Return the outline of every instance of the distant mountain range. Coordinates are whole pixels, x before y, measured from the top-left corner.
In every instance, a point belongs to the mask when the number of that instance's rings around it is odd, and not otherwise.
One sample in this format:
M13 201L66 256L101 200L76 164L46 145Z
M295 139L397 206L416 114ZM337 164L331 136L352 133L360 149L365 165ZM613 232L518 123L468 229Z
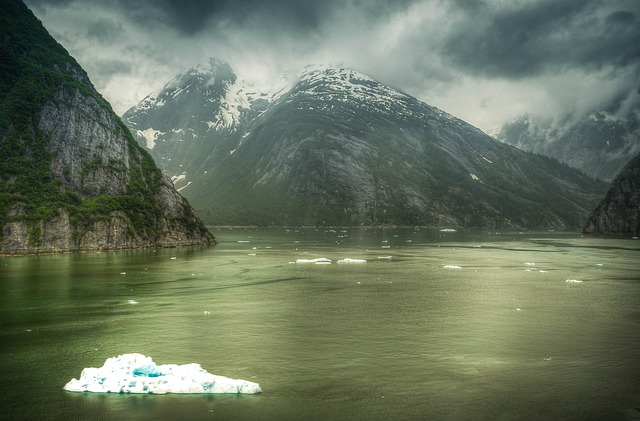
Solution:
M551 158L528 153L504 144L463 121L351 69L312 67L279 92L247 85L222 61L212 60L205 65L188 69L124 114L124 122L207 223L225 225L383 225L449 227L580 229L608 186Z
M216 241L189 205L157 167L148 153L137 144L124 124L93 86L83 69L48 33L31 11L20 0L4 0L0 12L0 212L0 253L25 253L203 244L212 244Z
M496 137L500 141L515 146L520 149L553 157L596 178L608 181L613 180L616 175L636 154L640 153L640 107L636 107L617 117L615 110L595 110L582 118L574 119L568 118L564 121L554 122L533 116L522 116L504 125Z

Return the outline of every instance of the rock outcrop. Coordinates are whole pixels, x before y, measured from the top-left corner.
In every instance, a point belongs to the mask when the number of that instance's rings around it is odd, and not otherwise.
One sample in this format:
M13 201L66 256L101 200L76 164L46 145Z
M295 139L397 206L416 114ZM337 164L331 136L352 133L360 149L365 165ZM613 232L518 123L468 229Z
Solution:
M170 180L162 174L146 151L139 147L126 127L92 85L83 69L46 31L42 25L20 0L5 1L0 15L0 54L4 62L0 69L0 253L24 253L167 246L215 244L215 239L203 224L186 200L176 192Z
M640 154L638 154L619 172L606 196L589 217L584 229L584 233L630 235L636 237L640 236Z

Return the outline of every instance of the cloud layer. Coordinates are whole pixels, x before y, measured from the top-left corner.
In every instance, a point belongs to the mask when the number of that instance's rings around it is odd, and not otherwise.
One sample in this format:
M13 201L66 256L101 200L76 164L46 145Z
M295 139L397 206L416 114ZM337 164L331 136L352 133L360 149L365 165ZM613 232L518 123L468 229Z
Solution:
M640 102L640 5L637 0L609 2L590 0L401 0L390 2L383 0L129 0L25 0L50 32L84 67L96 86L120 114L160 87L185 67L201 62L212 56L228 61L240 77L268 79L287 71L295 71L307 64L327 64L351 67L464 119L487 131L495 130L504 121L526 112L557 118L584 113L596 108L607 108L622 114Z

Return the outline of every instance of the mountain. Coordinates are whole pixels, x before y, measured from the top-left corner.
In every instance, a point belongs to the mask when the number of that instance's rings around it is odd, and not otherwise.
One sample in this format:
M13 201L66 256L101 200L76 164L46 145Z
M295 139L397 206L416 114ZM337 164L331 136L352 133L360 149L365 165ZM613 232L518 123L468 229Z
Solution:
M637 106L623 113L615 105L606 110L593 111L584 117L576 119L567 118L565 121L553 122L533 116L522 116L504 125L496 137L500 141L515 146L520 149L552 157L573 167L581 170L593 177L608 181L612 181L620 169L634 156L640 152L640 107Z
M123 119L141 145L147 149L164 172L170 176L178 189L185 187L194 175L194 170L213 166L222 157L227 156L247 130L247 124L263 112L274 99L274 94L257 88L243 80L239 80L226 62L210 58L207 62L194 67L187 68L157 92L148 96L124 114Z
M210 127L219 127L221 106L202 116L190 117L170 94L159 102L164 112L186 118L177 130L166 124L158 107L152 112L141 104L125 113L124 119L142 144L149 145L143 133L163 132L155 140L154 152L163 138L163 162L171 158L173 175L181 180L182 192L209 223L239 225L414 225L436 227L546 228L579 229L607 186L549 158L524 152L499 142L463 121L350 69L308 68L290 89L256 104L254 97L236 107L239 117L232 130L214 131ZM227 84L223 94L212 94L212 103L246 89L236 85ZM203 151L196 166L192 157L172 162L185 151L185 146ZM204 100L198 99L188 107L201 108ZM191 84L189 90L203 92L203 88ZM194 137L177 135L189 131ZM179 168L186 168L186 174L178 174Z
M621 170L613 182L605 197L589 217L584 229L584 233L613 234L619 234L640 237L640 154L638 154Z
M84 70L47 32L41 23L20 0L5 0L0 15L0 55L2 59L0 68L0 253L42 252L216 243L186 200L177 193L169 180L159 170L148 153L139 147L126 127L92 85Z

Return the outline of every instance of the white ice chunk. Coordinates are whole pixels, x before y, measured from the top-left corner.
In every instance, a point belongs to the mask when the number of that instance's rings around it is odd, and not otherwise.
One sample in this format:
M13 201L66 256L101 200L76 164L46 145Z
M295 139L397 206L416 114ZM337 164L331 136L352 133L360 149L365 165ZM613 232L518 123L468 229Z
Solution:
M358 264L367 263L367 260L363 259L344 258L337 261L337 263L342 264Z
M151 357L136 353L121 355L107 359L102 367L98 368L91 367L83 369L79 380L74 378L64 386L64 390L77 392L162 394L170 393L185 394L195 393L220 394L256 394L262 391L258 383L242 380L238 380L212 374L203 369L198 363L179 365L174 364L156 365Z
M462 267L461 266L453 265L444 265L443 268L448 269L462 269Z
M568 279L564 282L571 284L579 284L584 282L582 280L572 279Z
M332 260L327 258L318 258L314 259L297 259L296 262L298 264L310 264L308 263L315 264L329 264L333 261Z
M164 134L162 131L156 130L152 128L150 128L143 130L136 130L137 134L145 139L146 147L153 150L156 144L155 142L158 136Z
M441 229L440 232L456 232L456 230L451 228L444 228L446 229Z

